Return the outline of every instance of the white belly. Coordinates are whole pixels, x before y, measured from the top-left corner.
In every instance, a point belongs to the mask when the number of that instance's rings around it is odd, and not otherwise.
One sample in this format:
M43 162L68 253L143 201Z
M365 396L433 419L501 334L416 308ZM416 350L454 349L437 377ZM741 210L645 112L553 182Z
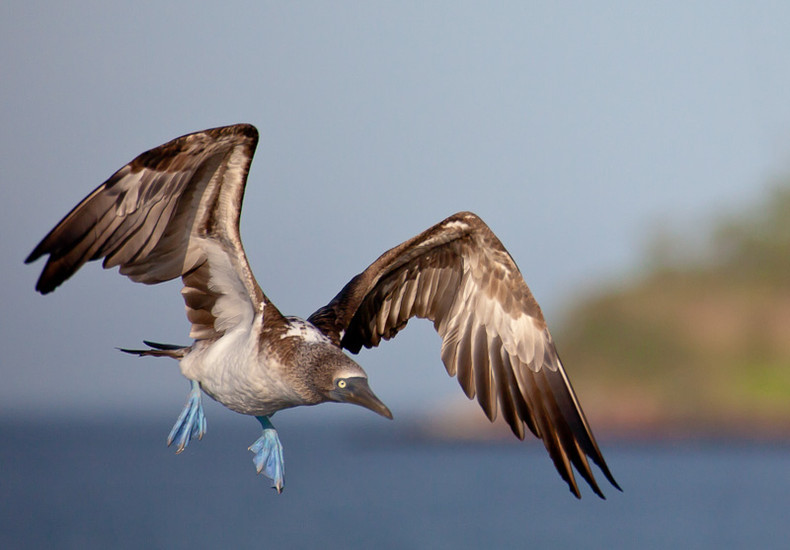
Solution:
M281 409L303 404L302 399L294 390L282 382L283 366L273 359L260 355L258 343L258 327L260 320L256 319L252 326L245 328L236 328L225 333L221 338L213 342L197 341L193 348L180 362L181 373L189 379L198 381L203 389L209 396L230 409L238 413L257 416L268 416Z

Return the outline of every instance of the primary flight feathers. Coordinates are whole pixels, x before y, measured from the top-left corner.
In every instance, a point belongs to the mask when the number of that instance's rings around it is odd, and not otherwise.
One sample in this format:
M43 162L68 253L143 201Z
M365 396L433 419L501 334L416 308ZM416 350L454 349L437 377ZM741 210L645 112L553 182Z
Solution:
M608 469L565 372L540 309L510 254L480 218L469 212L457 213L387 252L354 278L327 304L304 321L282 315L266 297L251 272L239 235L239 219L247 176L258 139L257 130L249 124L239 124L186 135L144 153L118 171L80 203L35 248L25 262L50 255L35 288L44 294L52 291L88 261L104 258L104 268L120 266L120 272L137 282L153 284L181 277L193 345L178 350L182 373L205 392L233 410L258 417L266 435L268 417L281 408L330 401L353 402L387 415L386 407L357 388L355 398L337 388L338 380L365 378L364 372L345 355L334 356L339 347L354 353L395 336L413 316L430 319L442 339L441 358L449 375L456 376L467 397L476 398L492 422L499 411L519 439L525 438L525 426L544 443L556 467L575 495L580 496L572 468L576 469L599 496L603 496L593 476L587 457L597 464L609 481L619 488ZM217 382L218 374L228 372L228 361L214 357L209 349L236 349L227 345L255 347L241 356L247 370L232 384ZM332 367L314 365L325 352L333 356ZM256 387L264 381L272 387Z

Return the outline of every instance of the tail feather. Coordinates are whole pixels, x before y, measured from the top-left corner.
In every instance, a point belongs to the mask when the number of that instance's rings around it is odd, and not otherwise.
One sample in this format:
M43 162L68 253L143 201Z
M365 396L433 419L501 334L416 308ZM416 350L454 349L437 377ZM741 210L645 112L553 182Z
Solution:
M159 350L176 350L187 349L186 347L178 345L170 344L159 343L146 340L144 340L143 343L151 348Z
M176 359L180 359L184 357L190 348L187 346L181 346L169 344L164 344L148 341L143 341L143 343L151 349L134 349L116 348L122 352L139 356L170 357Z

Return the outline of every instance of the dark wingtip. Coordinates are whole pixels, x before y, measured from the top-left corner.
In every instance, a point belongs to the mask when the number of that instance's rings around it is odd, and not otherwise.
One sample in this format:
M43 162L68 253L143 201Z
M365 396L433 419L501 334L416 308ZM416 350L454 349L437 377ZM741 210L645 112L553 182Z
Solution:
M57 286L50 283L45 283L43 271L42 274L39 278L34 289L43 295L47 294L53 291ZM24 264L28 265L38 260L45 252L41 248L40 243L24 260Z
M607 500L604 494L597 485L593 484L589 484L592 490L596 496L603 500ZM575 496L579 500L583 499L581 493L578 488L579 487L575 487L569 483L570 490L571 494ZM619 489L622 491L620 488L615 485Z
M623 490L614 478L603 458L599 452L599 456L593 456L591 457L596 464L609 482L614 487L621 492L623 492Z
M35 290L41 294L44 295L48 294L54 291L59 285L57 284L53 284L50 282L45 282L40 278L36 285Z
M52 261L52 256L50 251L42 249L41 243L27 257L24 261L25 265L31 264L46 254L50 254L50 258L44 266L34 289L43 295L48 294L54 290L74 273L72 272L63 277L61 273L63 271L60 266L56 266Z
M38 259L41 255L41 253L37 253L37 250L33 250L24 260L24 264L28 264L32 263Z
M606 500L606 497L597 485L596 486L592 486L593 490L593 491L600 499L605 500Z
M599 457L591 457L596 464L597 464L599 468L611 485L619 491L624 492L623 490L614 478L603 459L603 457L599 455ZM602 499L606 500L606 498L600 490L597 485L590 483L591 486L596 494Z
M50 252L46 250L47 246L46 247L45 243L47 239L46 237L40 241L36 246L26 258L24 261L25 264L29 264L34 262L45 254Z

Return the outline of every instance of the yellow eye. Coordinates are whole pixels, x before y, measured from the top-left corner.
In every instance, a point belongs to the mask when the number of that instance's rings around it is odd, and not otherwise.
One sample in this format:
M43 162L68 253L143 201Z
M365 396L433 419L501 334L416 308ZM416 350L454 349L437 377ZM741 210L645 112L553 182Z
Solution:
M345 380L342 379L337 382L337 387L341 389L343 389L346 387L347 383Z

